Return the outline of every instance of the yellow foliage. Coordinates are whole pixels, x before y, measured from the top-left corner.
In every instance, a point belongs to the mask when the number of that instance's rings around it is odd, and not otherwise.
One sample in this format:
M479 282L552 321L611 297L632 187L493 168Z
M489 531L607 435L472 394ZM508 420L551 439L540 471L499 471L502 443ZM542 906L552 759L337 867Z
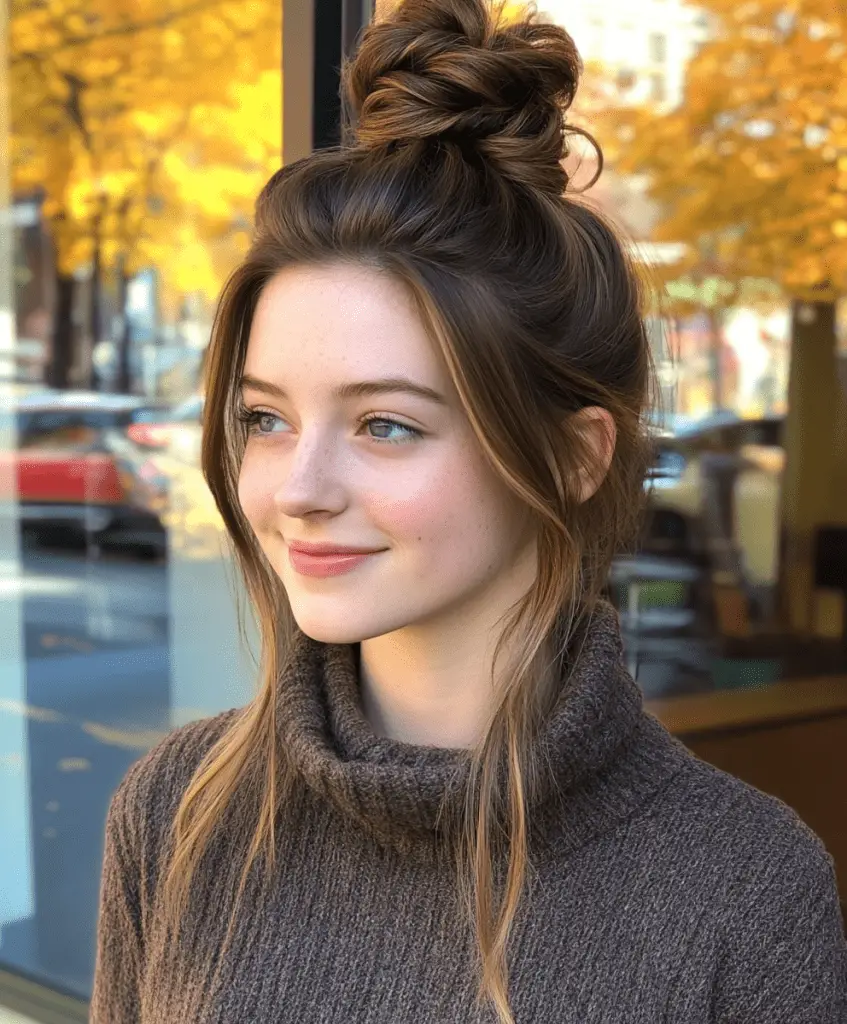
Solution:
M487 0L494 11L499 11L501 21L507 24L519 20L524 14L528 6L531 6L530 0ZM401 5L401 0L376 0L375 7L375 15L377 19L383 17Z
M740 5L733 0L702 0L697 4L716 18L717 32L689 63L682 105L664 114L648 108L609 111L601 126L601 139L619 171L647 174L652 195L666 211L656 237L719 251L723 271L735 277L758 276L775 279L790 294L820 298L841 293L847 286L847 253L842 202L847 186L847 8L827 0L804 0L802 5L769 0Z
M227 269L199 254L204 245L218 246L228 234L242 250L256 194L281 161L281 8L278 0L75 0L12 0L9 25L11 81L11 157L14 189L43 196L62 271L68 274L90 261L96 244L105 268L120 263L134 270L153 265L213 297Z

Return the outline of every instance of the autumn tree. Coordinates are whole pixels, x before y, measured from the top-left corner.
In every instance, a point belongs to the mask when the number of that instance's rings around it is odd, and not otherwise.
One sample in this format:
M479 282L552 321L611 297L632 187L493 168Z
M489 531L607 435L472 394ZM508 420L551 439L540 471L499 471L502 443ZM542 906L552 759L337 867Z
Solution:
M647 175L650 196L660 204L663 214L656 238L688 243L696 264L708 255L728 280L763 278L775 282L791 300L793 337L783 505L786 547L783 574L786 611L794 628L809 628L812 593L811 551L816 528L823 523L847 523L847 413L836 370L835 305L847 285L847 11L827 0L758 0L739 4L734 0L702 0L698 5L711 15L714 33L689 64L683 102L669 112L645 108L614 113L606 139L621 171Z
M246 5L230 0L13 0L10 27L12 90L12 159L14 188L43 196L42 209L56 247L57 297L51 382L64 387L71 358L70 315L76 271L91 268L93 334L97 341L100 283L105 272L116 276L119 292L131 274L146 266L158 266L167 285L214 291L220 284L220 267L200 253L205 242L220 250L225 237L242 246L254 196L280 159L281 88L279 4L273 0Z

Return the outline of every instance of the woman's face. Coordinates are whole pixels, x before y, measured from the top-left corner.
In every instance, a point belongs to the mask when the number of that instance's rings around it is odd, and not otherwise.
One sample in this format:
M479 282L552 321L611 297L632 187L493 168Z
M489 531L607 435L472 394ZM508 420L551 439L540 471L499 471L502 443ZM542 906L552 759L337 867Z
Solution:
M256 414L249 430L238 486L240 504L264 552L283 583L297 623L306 634L322 642L353 643L404 628L487 619L492 602L499 613L524 593L535 574L535 550L524 509L487 466L446 371L401 283L367 268L340 266L287 268L270 281L260 298L251 328L244 375L273 386L272 392L246 381L241 393L243 408ZM288 543L301 541L381 549L344 574L319 579L299 573L289 560ZM338 394L341 385L401 377L442 397L439 401L397 389L380 393Z

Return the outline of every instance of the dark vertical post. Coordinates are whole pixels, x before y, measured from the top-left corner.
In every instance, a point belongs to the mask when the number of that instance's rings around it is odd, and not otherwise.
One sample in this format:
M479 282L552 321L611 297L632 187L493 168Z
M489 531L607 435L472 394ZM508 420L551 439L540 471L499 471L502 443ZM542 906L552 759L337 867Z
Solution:
M361 30L372 18L374 11L374 0L342 0L342 52L348 56L353 52L357 39Z
M313 146L315 150L338 145L341 137L340 74L342 51L343 0L319 0L314 7L314 67Z
M374 0L283 0L283 163L288 164L314 150L336 145L341 142L343 114L340 93L340 74L343 56L352 53L360 33L372 16Z

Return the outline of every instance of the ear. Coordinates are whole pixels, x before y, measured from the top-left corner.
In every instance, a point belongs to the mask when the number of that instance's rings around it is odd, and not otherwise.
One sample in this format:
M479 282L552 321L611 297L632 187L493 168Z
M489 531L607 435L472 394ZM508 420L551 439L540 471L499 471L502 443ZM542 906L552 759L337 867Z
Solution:
M615 420L607 409L592 406L582 409L572 417L571 423L581 435L588 451L588 462L579 468L577 492L581 504L594 495L607 475L615 449L617 434Z

